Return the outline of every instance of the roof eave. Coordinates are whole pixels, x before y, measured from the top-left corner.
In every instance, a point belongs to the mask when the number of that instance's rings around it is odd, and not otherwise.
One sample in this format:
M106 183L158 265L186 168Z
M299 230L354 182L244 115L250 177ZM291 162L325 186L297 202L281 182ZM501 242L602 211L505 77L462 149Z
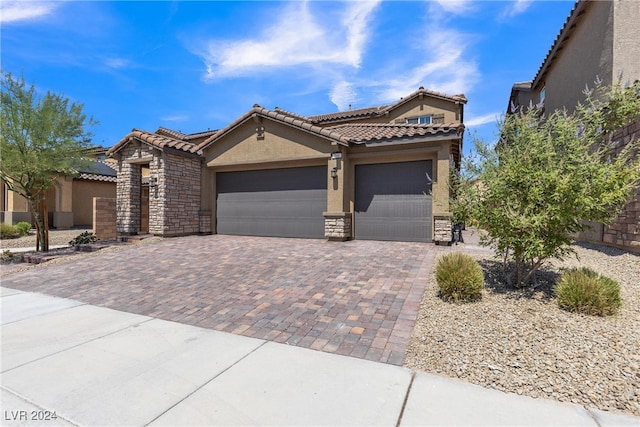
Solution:
M409 137L391 138L377 139L358 142L354 142L354 145L363 145L368 148L373 147L410 144L430 142L438 142L454 140L461 140L463 135L456 131L440 135L424 136L426 135Z
M576 26L576 22L580 19L591 5L589 1L583 0L577 0L567 19L544 59L532 82L532 88L537 87L546 75L549 68L554 61L558 53L562 48L565 41L568 40Z

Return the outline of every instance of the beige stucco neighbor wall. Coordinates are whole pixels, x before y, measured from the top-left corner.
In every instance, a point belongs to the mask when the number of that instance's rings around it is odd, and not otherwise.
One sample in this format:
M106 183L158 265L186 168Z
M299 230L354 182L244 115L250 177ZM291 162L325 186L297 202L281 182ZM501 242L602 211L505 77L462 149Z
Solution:
M110 198L116 199L116 184L111 182L105 182L78 180L73 180L72 199L73 222L74 226L91 226L93 219L93 197Z
M640 2L635 0L613 1L615 27L613 45L613 75L614 83L622 74L622 83L631 82L636 80L640 80L640 51L639 32L640 10Z
M577 103L584 99L583 90L587 84L593 89L596 76L602 79L605 84L610 84L612 78L613 28L610 21L613 15L613 1L596 1L590 3L586 12L570 37L543 78L535 82L534 90L537 97L541 88L545 86L546 98L544 103L545 111L549 112L566 107L571 111Z

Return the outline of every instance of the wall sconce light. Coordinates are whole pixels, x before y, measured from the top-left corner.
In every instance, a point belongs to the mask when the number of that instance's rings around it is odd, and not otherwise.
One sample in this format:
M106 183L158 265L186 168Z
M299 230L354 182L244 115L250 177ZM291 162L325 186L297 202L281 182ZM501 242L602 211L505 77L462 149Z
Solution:
M157 182L157 178L155 177L150 177L149 180L149 186L152 187L156 187L158 185Z
M337 169L335 166L333 169L332 167L331 173L331 177L334 179L338 178L337 177Z

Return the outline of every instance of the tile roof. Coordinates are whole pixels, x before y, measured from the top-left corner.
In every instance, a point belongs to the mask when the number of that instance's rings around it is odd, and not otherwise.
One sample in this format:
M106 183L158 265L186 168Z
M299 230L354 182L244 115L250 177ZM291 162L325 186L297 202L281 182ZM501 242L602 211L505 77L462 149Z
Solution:
M136 139L158 149L170 148L187 153L194 153L198 150L198 145L187 141L171 137L165 136L155 133L137 129L134 128L131 133L126 136L107 151L108 156L114 154L122 148L129 142L134 139Z
M182 132L162 127L160 127L156 130L156 134L184 141L189 141L208 137L218 132L218 130L210 130L187 134L182 133Z
M271 111L255 103L254 107L242 116L201 143L197 148L201 150L207 147L247 121L262 117L270 119L310 133L324 138L342 145L348 145L349 140L339 133L329 129L317 126L313 124L301 116L290 113L280 109Z
M455 123L450 124L423 125L415 124L344 124L328 128L340 133L352 143L357 144L368 143L401 138L452 136L459 136L464 130L464 125Z
M378 107L370 107L338 112L316 115L307 117L308 120L314 123L322 123L326 122L348 120L375 117L379 116L382 110L386 111L386 106L380 106Z
M458 103L467 103L465 95L447 95L420 87L417 91L393 104L306 117L276 107L273 111L256 104L249 111L221 130L211 130L190 134L161 127L155 132L151 132L135 129L107 151L107 155L113 155L134 139L159 149L170 148L190 154L201 154L200 151L222 138L249 120L255 120L259 123L264 117L326 139L337 144L348 146L351 142L355 144L403 138L449 136L458 135L465 127L461 124L437 124L427 125L382 123L378 124L348 123L331 126L318 126L364 118L381 116L416 97L426 96L435 97Z
M459 103L466 103L467 99L463 94L454 95L449 95L420 87L418 90L392 104L373 107L369 107L346 111L310 116L306 118L313 123L327 123L351 120L379 117L384 115L396 108L404 104L417 97L426 96L433 97Z
M87 180L107 182L117 182L117 173L115 169L115 165L102 161L97 161L94 163L89 165L82 168L78 170L79 174L76 178Z
M535 87L539 83L539 79L545 75L547 70L555 59L558 53L562 48L564 44L571 36L576 27L576 21L586 12L587 8L591 6L590 2L583 0L577 0L558 35L556 37L552 45L539 68L532 82L532 87Z

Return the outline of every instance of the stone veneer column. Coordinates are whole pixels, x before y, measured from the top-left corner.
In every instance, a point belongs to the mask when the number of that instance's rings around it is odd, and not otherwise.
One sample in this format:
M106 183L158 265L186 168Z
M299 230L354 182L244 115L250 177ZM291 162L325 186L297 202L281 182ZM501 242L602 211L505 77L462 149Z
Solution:
M336 213L327 212L323 213L325 224L325 236L331 241L344 241L351 238L351 213L347 212L340 212Z
M139 232L140 228L140 207L141 185L141 169L140 165L121 162L119 170L116 190L117 194L117 231L121 234L135 234Z

